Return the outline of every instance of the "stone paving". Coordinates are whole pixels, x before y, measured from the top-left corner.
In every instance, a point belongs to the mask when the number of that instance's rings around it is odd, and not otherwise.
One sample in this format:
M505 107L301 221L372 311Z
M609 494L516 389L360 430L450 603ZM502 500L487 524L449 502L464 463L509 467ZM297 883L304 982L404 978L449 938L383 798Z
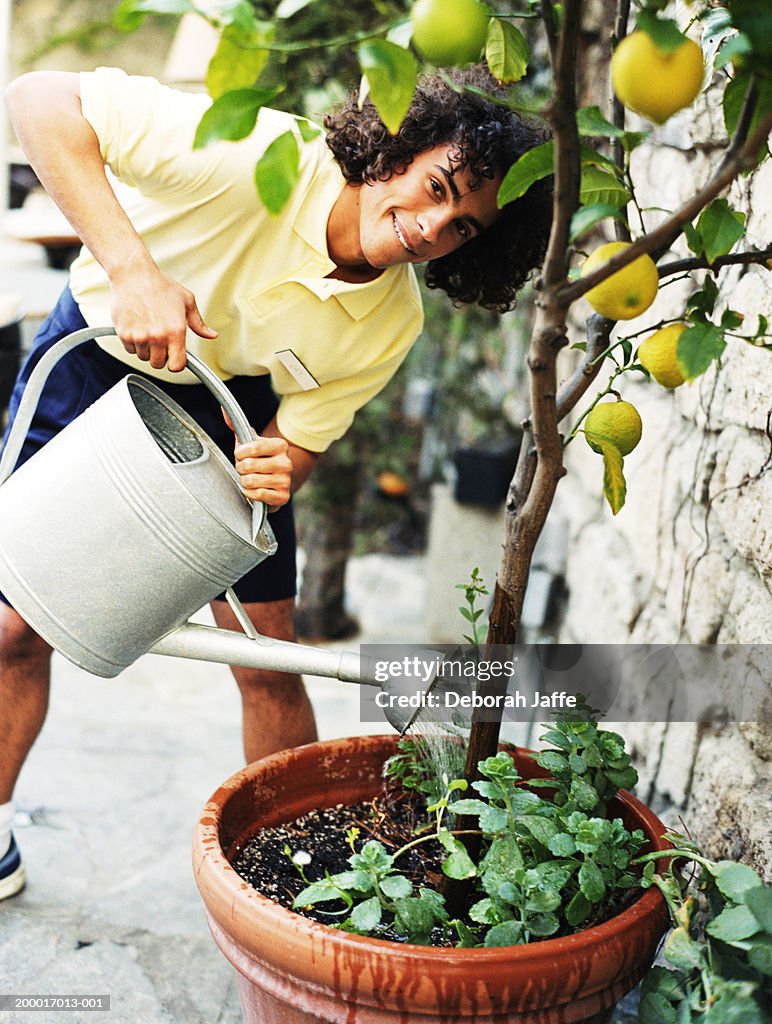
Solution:
M0 1012L0 1024L96 1024L102 1018L113 1024L239 1024L241 1016L233 972L210 938L190 865L191 830L203 803L224 779L241 767L239 699L226 667L147 656L112 681L90 676L56 656L49 718L20 779L16 833L28 871L28 888L18 897L0 904L0 994L110 994L110 1016L89 1012ZM347 591L350 610L360 619L361 635L341 645L355 650L357 642L420 641L425 605L423 559L372 555L351 561ZM307 680L322 738L385 730L359 721L357 686L317 678ZM614 1024L632 1024L635 1018L619 1008Z

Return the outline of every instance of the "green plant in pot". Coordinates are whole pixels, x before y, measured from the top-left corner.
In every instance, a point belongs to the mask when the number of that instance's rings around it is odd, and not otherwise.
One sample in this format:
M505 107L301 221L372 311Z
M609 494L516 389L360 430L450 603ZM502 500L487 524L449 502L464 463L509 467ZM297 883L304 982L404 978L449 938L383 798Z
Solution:
M359 845L343 877L312 878L301 903L319 899L318 908L343 909L345 928L320 923L267 898L247 883L230 865L257 829L283 825L318 809L369 803L383 791L383 763L397 752L397 736L372 736L322 742L280 753L250 766L227 781L206 806L194 836L194 867L215 941L236 969L245 1020L251 1024L292 1024L303 1021L420 1024L443 1021L560 1024L582 1021L607 1022L615 1002L641 978L667 925L665 901L652 887L623 907L623 898L632 880L631 854L641 849L665 851L664 825L633 796L622 791L608 802L611 820L553 802L522 786L517 778L546 778L550 773L529 753L499 754L486 765L490 787L473 798L485 838L482 860L475 864L461 845L444 794L432 812L446 869L453 875L477 874L483 890L474 896L467 922L450 923L436 892L415 886L399 870L399 859L369 841ZM592 920L600 903L601 883L621 901L606 919L576 932L568 918ZM436 927L458 945L431 946L424 943ZM403 941L377 937L382 925L390 925ZM304 849L314 841L305 825ZM415 849L430 844L419 834ZM625 834L631 845L620 849Z

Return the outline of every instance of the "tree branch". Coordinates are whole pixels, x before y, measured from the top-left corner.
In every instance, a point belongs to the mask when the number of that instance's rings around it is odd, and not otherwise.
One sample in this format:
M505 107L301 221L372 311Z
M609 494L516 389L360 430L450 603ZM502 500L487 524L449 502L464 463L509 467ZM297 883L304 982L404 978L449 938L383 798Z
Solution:
M582 0L571 0L563 5L561 31L554 48L554 73L555 87L554 96L547 115L554 129L555 179L553 206L553 222L542 276L545 287L549 288L564 281L568 268L568 253L571 219L579 203L581 168L578 131L576 121L576 55Z
M768 112L763 118L750 138L741 145L731 144L719 168L707 184L655 229L634 242L627 248L592 273L559 289L557 297L562 303L571 304L593 287L641 255L664 253L680 233L683 225L692 220L735 179L742 170L749 169L756 165L760 148L772 129L772 112Z
M708 269L714 273L726 266L739 265L768 264L772 257L772 245L768 245L765 249L756 251L747 251L718 257L710 264L705 256L686 258L669 262L658 267L658 271L660 278L697 269Z

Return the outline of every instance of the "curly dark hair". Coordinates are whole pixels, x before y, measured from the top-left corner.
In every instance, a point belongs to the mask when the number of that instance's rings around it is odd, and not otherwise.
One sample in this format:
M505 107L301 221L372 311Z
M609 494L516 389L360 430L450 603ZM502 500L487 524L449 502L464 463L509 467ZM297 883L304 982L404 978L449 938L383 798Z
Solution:
M390 134L369 99L360 106L356 91L343 106L326 116L327 142L347 181L356 184L388 180L392 175L403 173L418 154L445 143L452 143L451 162L452 170L469 169L473 188L507 170L522 154L550 138L548 126L534 119L527 119L494 101L507 94L485 67L477 66L451 72L452 85L437 75L424 77L419 83L413 102L396 135ZM428 262L425 275L427 286L444 290L455 303L474 303L501 313L514 307L518 291L544 258L551 223L552 181L545 179L534 184L523 197L506 205L492 226L444 257Z

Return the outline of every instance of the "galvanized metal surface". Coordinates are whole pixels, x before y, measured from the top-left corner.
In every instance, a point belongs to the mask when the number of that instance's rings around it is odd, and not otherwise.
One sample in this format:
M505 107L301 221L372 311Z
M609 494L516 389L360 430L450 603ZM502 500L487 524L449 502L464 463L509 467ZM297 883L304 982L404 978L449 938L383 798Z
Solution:
M114 333L113 328L87 328L63 339L43 356L30 378L0 465L0 589L29 624L65 657L94 674L112 678L146 652L294 673L304 673L391 688L393 684L376 682L372 665L353 652L338 653L256 635L230 586L277 548L262 504L250 506L240 490L238 475L206 433L152 381L130 373L14 472L14 468L46 378L57 361L82 342ZM240 442L252 439L251 426L225 386L201 361L190 355L187 362L229 414ZM225 590L247 635L188 623L188 618ZM402 732L412 712L389 704L386 717Z

